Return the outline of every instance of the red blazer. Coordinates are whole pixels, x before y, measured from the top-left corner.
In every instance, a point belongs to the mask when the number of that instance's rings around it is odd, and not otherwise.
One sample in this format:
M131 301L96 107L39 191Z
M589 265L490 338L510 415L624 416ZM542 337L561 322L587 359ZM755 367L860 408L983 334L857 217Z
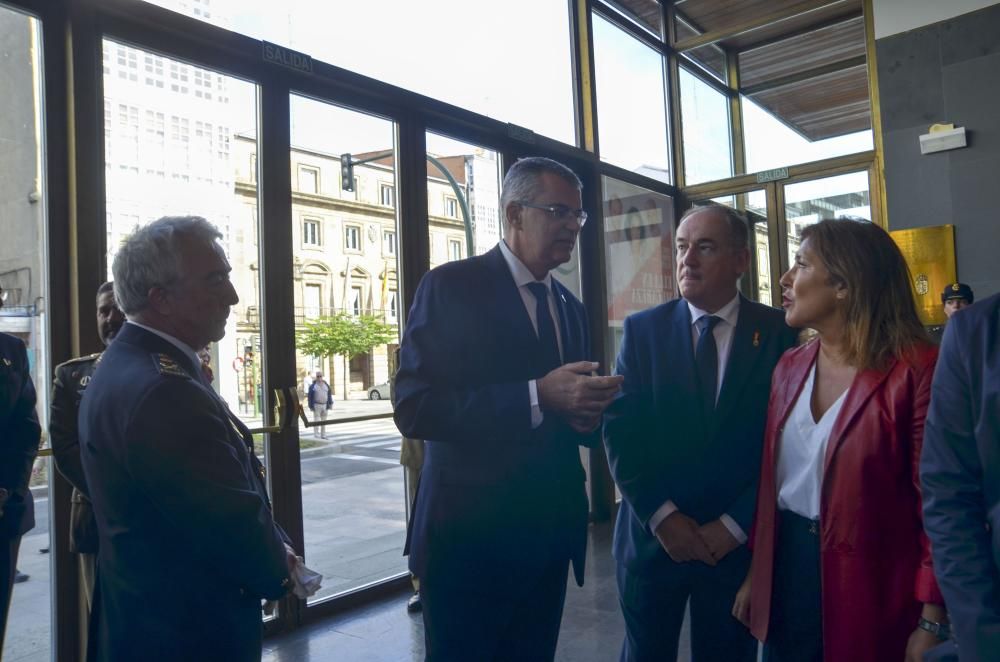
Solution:
M916 627L923 602L944 604L932 571L928 539L923 532L918 470L925 420L938 348L922 345L910 363L895 360L886 371L867 370L857 374L831 432L826 454L820 511L820 544L824 659L833 662L881 662L903 660L908 637ZM818 355L818 340L787 351L778 363L772 381L756 513L752 534L751 633L764 642L768 633L777 526L776 462L782 430Z

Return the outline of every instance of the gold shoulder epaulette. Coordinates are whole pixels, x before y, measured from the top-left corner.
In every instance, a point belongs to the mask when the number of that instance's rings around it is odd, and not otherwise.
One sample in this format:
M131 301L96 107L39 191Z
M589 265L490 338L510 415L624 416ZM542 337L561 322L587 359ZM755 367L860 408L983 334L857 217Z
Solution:
M77 363L82 363L96 360L100 358L102 353L100 352L73 358L57 366L57 369L61 367Z
M167 355L158 353L153 353L152 357L157 369L160 374L177 377L190 378L189 374L179 365L175 359Z

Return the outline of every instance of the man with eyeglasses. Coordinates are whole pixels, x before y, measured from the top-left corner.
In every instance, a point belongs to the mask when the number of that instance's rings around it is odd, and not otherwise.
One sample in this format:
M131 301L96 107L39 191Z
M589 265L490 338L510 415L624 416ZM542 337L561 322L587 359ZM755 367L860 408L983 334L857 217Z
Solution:
M516 161L505 177L501 202L506 238L487 254L444 265L427 274L418 288L401 345L395 393L395 421L403 436L428 440L407 546L411 572L420 577L427 660L552 660L556 647L571 560L577 583L582 585L588 511L579 446L594 444L601 415L618 391L621 378L595 376L599 364L589 361L588 319L581 303L549 271L569 260L587 215L581 208L581 182L571 170L550 159L534 157Z
M22 536L35 525L33 497L29 488L29 481L40 438L40 427L35 410L36 392L31 379L26 347L19 338L0 332L0 656L2 656L4 636L13 585L15 581L17 556ZM0 308L6 298L0 286Z

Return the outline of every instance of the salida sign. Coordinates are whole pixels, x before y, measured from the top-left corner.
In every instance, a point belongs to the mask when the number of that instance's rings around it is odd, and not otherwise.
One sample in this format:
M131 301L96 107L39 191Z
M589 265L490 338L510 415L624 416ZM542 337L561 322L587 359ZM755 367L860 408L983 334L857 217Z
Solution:
M308 73L312 73L313 69L311 56L265 41L263 44L263 57L264 61L286 67L294 70Z

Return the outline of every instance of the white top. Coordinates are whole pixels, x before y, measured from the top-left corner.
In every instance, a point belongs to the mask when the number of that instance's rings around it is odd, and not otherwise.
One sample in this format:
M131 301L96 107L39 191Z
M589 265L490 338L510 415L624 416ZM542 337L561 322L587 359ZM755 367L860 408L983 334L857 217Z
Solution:
M691 316L692 347L695 351L700 333L696 322L706 315L714 315L721 319L712 330L717 345L718 367L716 399L720 394L736 325L738 321L740 302L740 296L738 292L734 298L715 313L704 311L687 302ZM679 510L673 501L669 500L659 507L649 520L649 528L654 534L659 524L670 515ZM723 514L719 519L740 544L746 543L747 538L746 534L742 529L728 514Z
M537 281L530 271L510 249L502 239L499 243L500 249L519 291L532 325L538 335L538 323L536 317L537 301L527 285L531 283L542 282L550 292L547 298L561 357L563 356L563 348L561 336L560 319L554 298L551 274L547 274L542 281ZM532 428L537 428L542 422L544 417L539 405L536 380L530 380L528 385L531 408L531 420Z
M776 470L777 502L779 510L787 510L812 520L820 518L820 502L826 453L830 435L850 388L846 389L822 416L819 421L815 421L811 409L811 402L815 381L816 367L815 362L807 380L786 422L781 436Z

